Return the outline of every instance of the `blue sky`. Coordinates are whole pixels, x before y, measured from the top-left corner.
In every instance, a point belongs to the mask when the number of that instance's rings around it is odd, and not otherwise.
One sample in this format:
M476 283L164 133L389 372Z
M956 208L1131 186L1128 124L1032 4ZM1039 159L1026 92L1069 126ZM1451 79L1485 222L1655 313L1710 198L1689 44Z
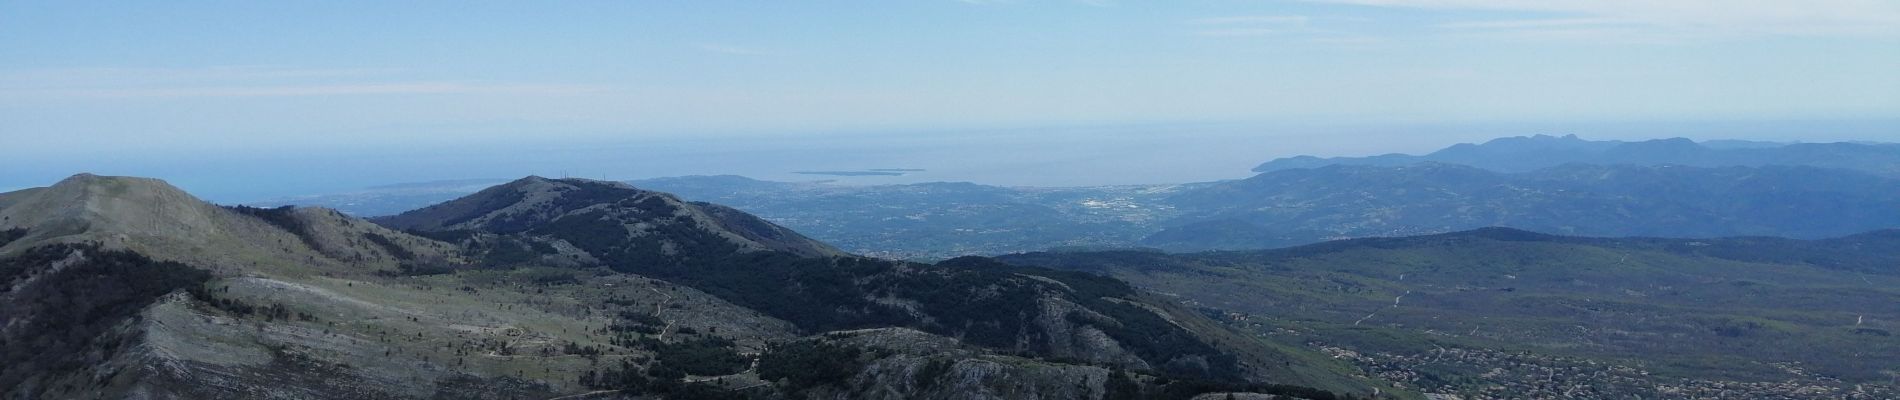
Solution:
M218 175L240 167L270 172L269 161L289 156L341 162L352 154L417 155L441 148L504 149L526 143L639 143L710 136L824 140L852 135L904 135L1044 127L1227 123L1402 127L1468 124L1639 126L1645 121L1761 122L1787 128L1760 136L1804 140L1882 139L1900 116L1900 2L1857 0L1773 1L1262 0L1150 1L917 0L903 1L299 2L140 2L0 1L0 159L1 178L0 188L36 185L79 170L167 173L182 181L233 182ZM1845 123L1858 130L1805 131L1787 121ZM456 162L445 162L424 173L388 176L455 178ZM1421 148L1469 138L1436 131L1415 141ZM1599 137L1667 135L1661 132L1626 129L1578 134ZM1417 150L1366 145L1357 152ZM610 171L614 176L639 177L638 171ZM1261 148L1259 159L1283 155Z

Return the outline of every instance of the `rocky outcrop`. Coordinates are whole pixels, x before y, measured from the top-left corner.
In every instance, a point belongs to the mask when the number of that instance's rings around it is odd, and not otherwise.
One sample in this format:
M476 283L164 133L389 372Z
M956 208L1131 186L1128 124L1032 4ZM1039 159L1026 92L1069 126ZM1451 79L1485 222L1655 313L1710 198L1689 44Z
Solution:
M810 399L1097 399L1104 397L1104 385L1111 370L1099 366L1053 363L1018 357L998 355L964 345L953 339L908 329L891 328L831 333L818 339L871 350L871 354L878 354L851 378L847 386L825 387L798 394Z

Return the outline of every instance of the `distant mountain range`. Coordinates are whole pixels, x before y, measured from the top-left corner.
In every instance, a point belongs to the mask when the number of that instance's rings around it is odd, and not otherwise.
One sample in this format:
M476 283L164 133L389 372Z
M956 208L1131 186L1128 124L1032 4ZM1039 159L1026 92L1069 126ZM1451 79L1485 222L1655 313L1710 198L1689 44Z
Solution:
M1606 166L1573 164L1521 173L1500 173L1461 165L1427 163L1396 167L1341 165L1269 172L1244 180L1223 182L1174 195L1166 201L1181 211L1177 224L1145 239L1142 244L1169 249L1235 249L1276 247L1343 238L1429 234L1493 226L1505 226L1572 235L1685 237L1755 236L1818 238L1900 226L1900 179L1847 170L1794 166L1701 168L1673 166Z
M1784 143L1724 140L1701 142L1680 138L1628 142L1622 141L1590 141L1571 135L1561 136L1536 135L1494 139L1482 144L1459 144L1424 155L1391 154L1367 157L1341 157L1325 158L1304 156L1276 159L1254 167L1254 173L1316 168L1333 165L1403 166L1426 162L1457 164L1501 172L1526 172L1569 164L1658 166L1669 165L1708 167L1791 165L1847 169L1888 176L1900 175L1900 144L1851 142L1827 143Z
M1874 143L1797 144L1673 139L1632 142L1582 140L1574 136L1500 138L1483 144L1461 144L1424 156L1393 155L1365 158L1289 158L1266 163L1261 174L1242 180L1186 184L1059 188L1004 187L964 183L937 183L857 186L814 182L770 182L735 176L691 176L630 181L634 187L677 193L683 199L723 203L855 253L901 259L938 259L1062 248L1155 248L1178 251L1269 248L1357 237L1431 234L1497 225L1575 235L1695 237L1754 235L1818 238L1900 226L1899 145ZM327 206L358 215L388 215L471 193L475 182L441 182L259 203Z

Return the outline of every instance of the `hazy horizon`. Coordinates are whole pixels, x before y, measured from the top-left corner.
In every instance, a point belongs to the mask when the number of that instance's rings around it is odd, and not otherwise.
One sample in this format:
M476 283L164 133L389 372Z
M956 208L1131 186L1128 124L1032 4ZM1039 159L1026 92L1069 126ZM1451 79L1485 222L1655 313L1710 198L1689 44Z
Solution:
M625 180L691 175L740 175L758 179L784 181L830 180L842 184L893 184L931 182L971 182L990 185L1055 187L1184 183L1246 178L1254 165L1276 158L1295 156L1363 156L1394 153L1423 154L1457 143L1486 141L1497 137L1574 134L1589 140L1643 140L1684 137L1700 141L1732 139L1791 142L1885 141L1892 121L1871 121L1483 124L1387 126L1191 123L906 132L900 135L859 132L833 133L820 138L793 135L778 137L739 136L626 140L489 142L324 150L289 154L279 153L128 157L83 161L83 169L68 169L61 161L36 159L30 155L5 162L10 173L0 179L0 192L43 186L78 172L163 178L208 200L230 203L352 191L378 185L466 179L511 179L529 175ZM861 170L876 168L923 168L900 176L831 176L795 174L799 171Z
M1501 136L1572 133L1594 139L1694 138L1829 141L1900 138L1900 4L1879 2L1675 1L1340 0L1131 2L1108 0L947 0L908 2L763 4L703 2L608 2L571 5L335 2L0 3L0 171L0 188L36 187L77 172L157 176L218 201L237 201L422 180L567 174L618 179L725 172L786 181L796 169L926 168L928 173L851 182L964 181L1003 185L1078 185L1180 182L1244 177L1250 165L1280 156L1418 152Z

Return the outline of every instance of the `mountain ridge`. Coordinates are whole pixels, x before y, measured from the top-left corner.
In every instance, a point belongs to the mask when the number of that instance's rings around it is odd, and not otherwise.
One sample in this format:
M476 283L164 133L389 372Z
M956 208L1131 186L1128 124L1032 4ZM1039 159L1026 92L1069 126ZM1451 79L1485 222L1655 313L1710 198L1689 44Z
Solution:
M529 227L552 224L565 219L576 224L599 225L585 218L639 221L624 225L634 237L650 232L675 229L661 224L656 218L662 218L684 226L676 228L710 233L746 251L778 251L808 256L827 256L844 254L834 248L753 216L722 206L684 201L670 194L637 189L627 183L569 178L553 179L530 176L440 204L393 216L374 219L377 223L397 229L431 231L486 230L504 234L523 232ZM660 243L661 249L643 249L666 253L675 251L676 243Z
M966 255L992 255L1057 248L1151 247L1175 251L1280 247L1353 237L1427 234L1498 225L1578 235L1621 236L1633 235L1699 237L1757 235L1819 238L1896 225L1879 204L1894 196L1890 177L1843 169L1781 165L1749 167L1707 167L1567 164L1526 172L1499 172L1455 164L1427 162L1398 166L1339 165L1268 172L1244 179L1196 184L1076 188L1018 188L964 184L925 184L854 186L806 182L773 182L734 176L691 176L632 181L637 187L661 189L685 198L727 204L854 253L901 259L934 260ZM1791 209L1815 210L1806 216ZM1633 224L1653 220L1678 222Z
M1013 399L1084 393L1092 397L1250 390L1332 397L1333 391L1368 394L1384 384L1348 374L1316 353L1261 345L1167 299L1108 278L969 260L939 266L850 256L826 247L736 210L611 183L528 177L378 225L328 209L215 206L154 179L79 176L48 188L8 194L8 226L28 232L0 256L0 346L7 397L290 398L550 398L579 393L613 397L699 398L732 391L767 398L938 397L976 391ZM891 345L918 335L961 350L939 354L907 352ZM844 366L823 373L766 366L816 358ZM40 354L87 354L81 363ZM203 240L165 239L175 231ZM28 342L55 352L31 352Z
M159 179L78 174L48 187L15 192L13 205L0 209L0 229L21 229L26 235L0 248L0 254L53 243L94 243L113 250L128 250L158 259L220 269L260 266L281 271L350 271L354 273L390 267L405 261L447 262L457 257L439 250L440 244L349 218L333 210L315 207L266 209L218 206L204 201ZM373 235L389 245L353 249L347 242L360 242Z
M934 266L837 254L795 253L776 249L737 251L695 237L690 228L704 228L705 224L673 224L650 218L641 220L653 231L681 241L657 244L667 252L641 251L656 247L638 240L643 234L634 232L629 241L599 240L625 225L618 216L672 216L693 214L678 207L697 207L696 212L744 214L736 210L708 204L667 202L672 196L656 196L624 184L578 180L551 180L531 177L416 212L378 220L391 226L433 236L458 236L464 244L495 240L531 242L554 239L547 249L572 249L614 271L663 279L696 288L786 321L809 333L894 326L915 329L997 351L1112 365L1122 368L1205 375L1230 379L1259 374L1285 379L1312 379L1337 388L1341 378L1313 368L1268 368L1268 357L1282 357L1278 350L1234 350L1244 340L1225 336L1217 325L1203 324L1193 330L1178 322L1198 319L1195 313L1143 295L1121 283L1016 268L977 259L950 260ZM765 224L755 218L728 220ZM1231 351L1245 351L1245 358L1226 354ZM476 236L455 233L472 230Z
M1786 143L1731 141L1698 142L1681 137L1638 141L1595 141L1583 139L1573 134L1560 137L1544 135L1497 138L1481 144L1460 143L1424 155L1390 154L1366 157L1330 157L1298 156L1271 160L1251 169L1258 173L1339 165L1401 166L1423 162L1437 162L1467 165L1499 172L1525 172L1572 163L1608 165L1680 165L1702 167L1797 165L1847 169L1889 176L1900 174L1900 144L1851 142L1821 143Z
M1172 225L1141 244L1177 250L1261 248L1354 237L1432 234L1493 225L1574 235L1704 237L1757 235L1818 238L1900 226L1900 217L1886 211L1900 199L1900 180L1853 171L1802 166L1731 167L1638 166L1569 164L1522 173L1503 173L1462 165L1429 162L1396 167L1345 165L1275 171L1186 191L1167 200L1184 213Z

